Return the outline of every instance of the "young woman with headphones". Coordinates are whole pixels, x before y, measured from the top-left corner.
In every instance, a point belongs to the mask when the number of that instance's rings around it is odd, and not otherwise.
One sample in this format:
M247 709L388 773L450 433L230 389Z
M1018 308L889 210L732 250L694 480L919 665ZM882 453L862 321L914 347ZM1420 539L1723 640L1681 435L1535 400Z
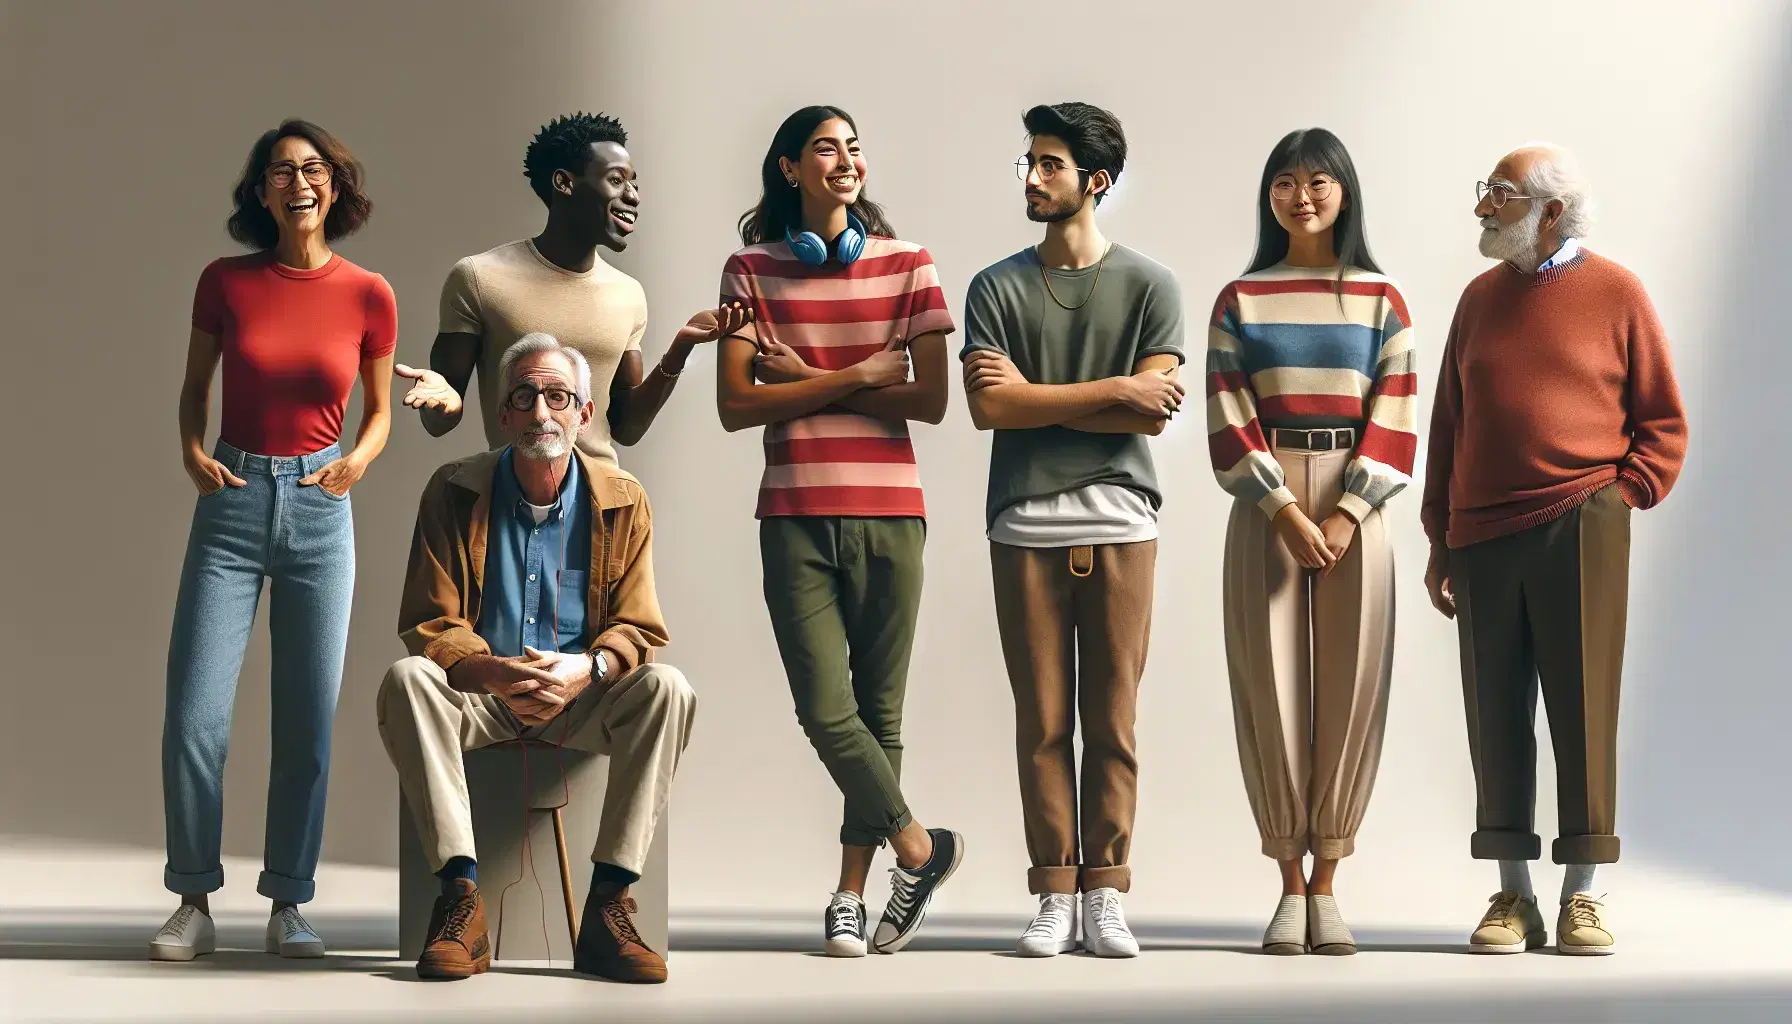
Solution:
M721 283L722 306L743 308L748 322L721 342L717 382L718 415L728 431L763 425L766 464L758 499L765 599L800 723L845 799L840 880L823 918L828 953L860 957L867 952L864 888L875 850L889 840L895 851L891 898L869 946L890 954L909 944L934 894L963 856L960 835L916 822L899 785L901 712L923 578L925 509L907 421L941 422L947 402L947 333L955 329L931 258L921 246L896 239L880 208L864 196L867 165L852 117L832 106L811 106L792 114L781 124L762 163L763 198L738 223L744 247L727 260Z

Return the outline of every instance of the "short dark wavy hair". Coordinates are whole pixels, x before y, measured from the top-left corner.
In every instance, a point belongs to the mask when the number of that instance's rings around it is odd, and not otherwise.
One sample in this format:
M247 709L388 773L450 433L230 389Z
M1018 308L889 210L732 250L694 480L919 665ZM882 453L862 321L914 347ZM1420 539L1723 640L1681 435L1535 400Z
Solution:
M558 117L540 128L525 152L524 172L533 190L544 204L551 204L553 193L552 177L555 171L563 169L576 176L584 172L592 159L591 146L596 143L611 142L626 148L628 135L618 119L602 113L592 114L580 112Z
M1023 114L1023 124L1030 136L1052 136L1064 141L1077 165L1084 170L1079 176L1086 188L1089 175L1097 171L1107 171L1111 188L1122 172L1127 154L1127 145L1121 122L1110 111L1082 102L1037 105ZM1094 197L1098 206L1106 195L1105 190Z
M282 138L295 137L306 139L331 166L335 196L324 223L325 239L330 242L349 235L361 228L371 215L372 203L363 190L364 170L352 152L336 137L316 124L302 119L287 119L276 128L264 133L253 146L233 193L234 209L227 222L228 233L235 241L257 250L272 249L278 240L278 228L272 215L262 204L259 192L275 146Z

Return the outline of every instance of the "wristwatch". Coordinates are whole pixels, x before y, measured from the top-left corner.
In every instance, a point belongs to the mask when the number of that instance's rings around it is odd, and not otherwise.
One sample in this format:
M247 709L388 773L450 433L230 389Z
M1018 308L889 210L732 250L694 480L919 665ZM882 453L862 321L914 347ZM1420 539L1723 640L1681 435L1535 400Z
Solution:
M590 655L592 662L592 681L602 681L607 675L607 660L604 653L601 649L592 651Z

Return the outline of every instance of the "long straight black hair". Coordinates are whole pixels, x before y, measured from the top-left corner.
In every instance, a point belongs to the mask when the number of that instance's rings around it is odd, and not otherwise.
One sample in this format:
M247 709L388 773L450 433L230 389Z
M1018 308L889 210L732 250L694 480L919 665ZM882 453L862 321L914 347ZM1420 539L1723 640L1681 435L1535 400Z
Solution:
M779 165L780 157L798 163L810 137L821 124L836 118L846 120L856 136L858 130L852 116L831 104L804 107L787 117L776 132L762 164L762 195L757 205L739 218L738 229L744 246L783 240L790 229L802 230L802 201L800 188L792 188ZM896 237L881 207L867 198L862 186L859 197L849 209L865 227L868 234L885 237Z
M1318 127L1292 131L1276 144L1265 164L1260 182L1257 248L1246 273L1260 271L1285 259L1289 249L1289 234L1275 219L1269 194L1276 176L1299 167L1329 175L1343 188L1343 203L1333 230L1333 247L1338 260L1337 291L1341 297L1344 273L1348 266L1375 273L1382 273L1369 251L1359 178L1350 155L1341 141L1331 132Z

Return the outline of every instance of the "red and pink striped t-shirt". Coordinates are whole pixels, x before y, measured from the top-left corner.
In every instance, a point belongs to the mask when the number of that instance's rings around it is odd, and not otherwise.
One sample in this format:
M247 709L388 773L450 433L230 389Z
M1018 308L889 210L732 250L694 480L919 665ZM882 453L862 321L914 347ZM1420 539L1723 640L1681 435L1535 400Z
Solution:
M912 243L876 236L868 238L860 258L846 267L832 261L817 268L800 262L784 241L748 246L727 259L721 283L721 301L750 307L759 339L789 345L807 364L829 372L847 368L879 352L893 337L909 341L928 333L949 333L955 329L933 262L924 248ZM906 421L886 421L832 407L817 413L765 427L765 463L756 516L925 517L923 494Z

